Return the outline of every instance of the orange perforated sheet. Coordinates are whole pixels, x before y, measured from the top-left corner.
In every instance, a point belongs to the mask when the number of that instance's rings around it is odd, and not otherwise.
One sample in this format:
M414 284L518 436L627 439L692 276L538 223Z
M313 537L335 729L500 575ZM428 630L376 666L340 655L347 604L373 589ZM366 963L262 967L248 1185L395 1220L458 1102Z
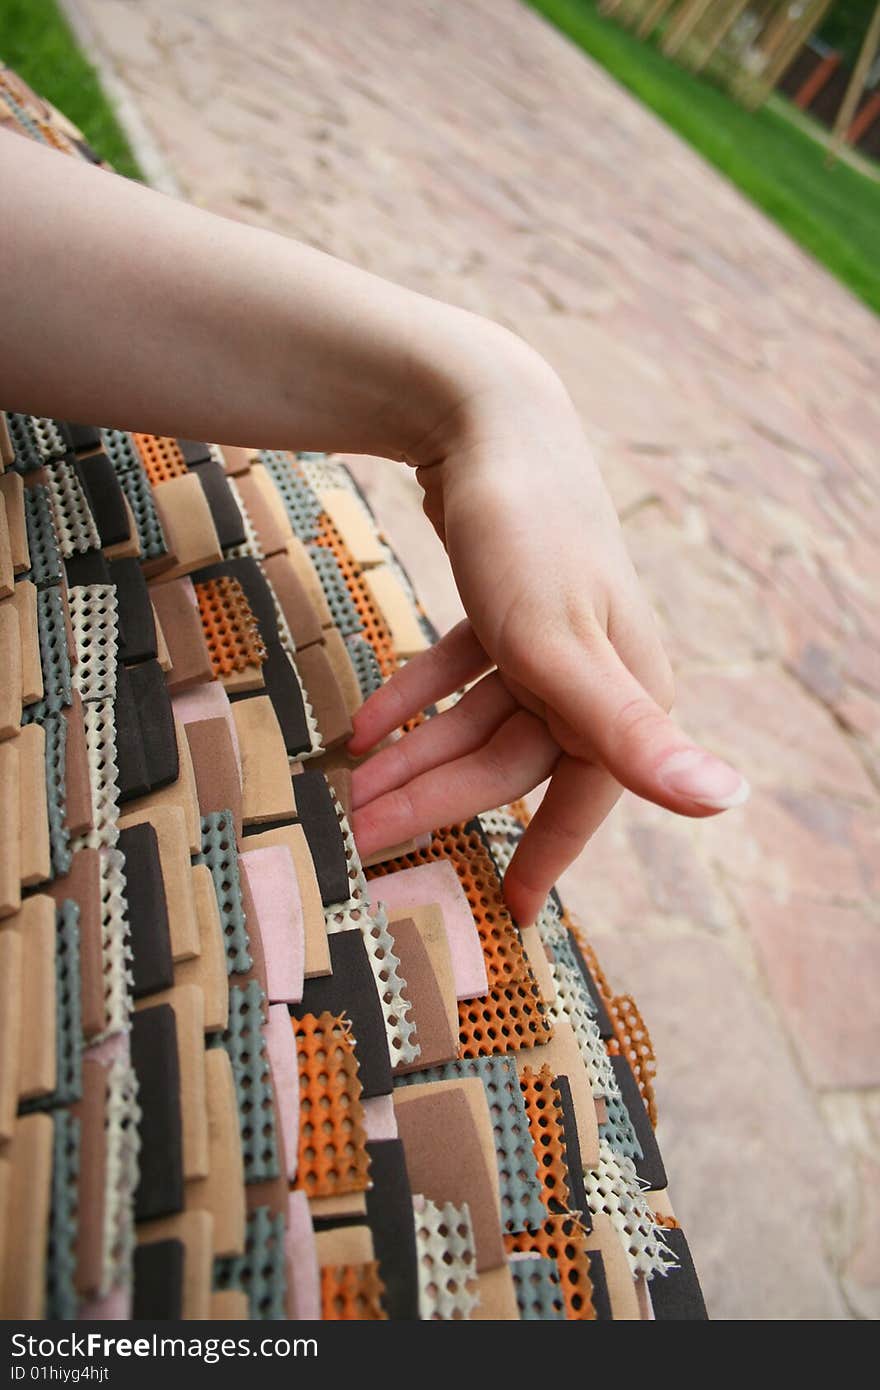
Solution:
M156 485L187 473L188 469L176 439L169 437L154 436L149 434L133 433L131 437L134 441L151 485Z
M309 1197L329 1196L366 1189L369 1185L369 1162L357 1062L346 1019L325 1012L318 1016L307 1014L300 1019L291 1019L295 1038L300 1082L300 1128L296 1187L303 1189Z
M553 1083L553 1074L548 1066L543 1066L538 1073L526 1067L520 1077L520 1086L524 1100L532 1142L542 1186L541 1199L551 1214L569 1210L570 1203L566 1177L567 1172L563 1114Z
M633 999L626 994L612 997L609 1007L609 1014L617 1036L607 1042L609 1054L622 1054L628 1060L644 1100L652 1126L657 1127L657 1109L653 1082L656 1074L656 1060L652 1042L639 1010Z
M385 618L373 602L362 577L362 571L351 555L329 517L323 511L317 523L318 529L316 542L333 553L347 588L363 624L363 635L373 649L383 676L387 677L400 665Z
M228 576L196 583L195 587L202 624L215 676L221 677L250 666L261 665L266 661L267 652L256 618L238 580Z
M385 1287L379 1273L378 1263L374 1261L363 1265L329 1266L321 1268L321 1294L322 1316L323 1320L388 1320L381 1301L385 1291Z
M478 834L458 825L435 831L429 847L366 870L370 879L401 868L445 858L455 867L475 920L486 961L489 992L486 997L459 1002L461 1056L468 1057L505 1053L549 1041L553 1030L544 1013L539 989L523 949L519 933L505 906L496 870Z
M592 1287L585 1241L585 1233L578 1219L570 1215L550 1215L537 1232L529 1230L504 1236L507 1251L537 1253L554 1260L559 1271L561 1287L565 1301L566 1315L569 1320L595 1320L596 1314L592 1299Z

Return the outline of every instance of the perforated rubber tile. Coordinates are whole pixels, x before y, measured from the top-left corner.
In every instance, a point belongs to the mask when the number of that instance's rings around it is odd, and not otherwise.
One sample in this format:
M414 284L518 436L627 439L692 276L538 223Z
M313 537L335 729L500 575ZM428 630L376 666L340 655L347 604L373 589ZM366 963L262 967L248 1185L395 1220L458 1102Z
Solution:
M180 1094L180 1075L174 1014L170 1006L166 1004L135 1012L131 1027L131 1062L138 1081L138 1102L141 1114L140 1129L139 1179L135 1195L135 1214L138 1221L161 1216L182 1210L184 1199Z
M583 1176L584 1168L580 1147L577 1123L569 1078L562 1074L553 1078L552 1084L562 1116L567 1173L566 1182L568 1189L568 1210L578 1212L586 1230L592 1228L592 1218L585 1191Z
M305 647L322 640L322 630L319 616L316 612L308 592L287 553L283 552L265 559L264 566L266 575L273 587L280 603L297 649Z
M638 1175L650 1190L661 1190L667 1186L666 1171L646 1109L628 1061L625 1057L619 1055L611 1057L611 1063L629 1118L635 1129L641 1152L633 1158Z
M365 1191L369 1185L369 1156L367 1152L361 1101L361 1088L354 1046L345 1020L325 1013L318 1016L307 1014L291 1021L296 1040L300 1083L300 1143L296 1185L310 1197L332 1196L346 1192Z
M530 1230L505 1237L508 1250L512 1252L533 1252L552 1260L557 1267L568 1320L595 1320L596 1312L592 1300L592 1284L590 1276L590 1263L586 1248L586 1236L575 1218L564 1215L552 1215L547 1217L539 1230Z
M286 1268L284 1238L284 1217L273 1214L262 1206L249 1214L247 1225L246 1251L244 1256L217 1259L214 1264L214 1287L221 1290L236 1288L247 1293L250 1318L254 1320L279 1319L285 1317L286 1299Z
M332 974L305 981L301 1003L289 1006L292 1016L301 1020L306 1014L339 1016L344 1012L350 1025L363 1099L389 1094L392 1088L391 1064L384 1021L366 948L360 931L332 933L329 942Z
M511 1260L510 1267L515 1287L521 1320L565 1320L565 1308L558 1267L552 1259L539 1255L530 1256Z

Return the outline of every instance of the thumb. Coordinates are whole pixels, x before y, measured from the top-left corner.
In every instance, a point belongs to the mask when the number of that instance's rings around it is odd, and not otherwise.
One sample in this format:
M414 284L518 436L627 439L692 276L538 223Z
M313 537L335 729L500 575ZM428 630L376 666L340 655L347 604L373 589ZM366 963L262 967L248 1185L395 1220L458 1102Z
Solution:
M556 711L579 739L586 741L596 758L621 784L639 796L678 813L696 817L709 815L743 804L749 796L749 783L733 767L693 742L635 678L604 634L587 648L573 642L560 660L545 668L540 693L552 710Z

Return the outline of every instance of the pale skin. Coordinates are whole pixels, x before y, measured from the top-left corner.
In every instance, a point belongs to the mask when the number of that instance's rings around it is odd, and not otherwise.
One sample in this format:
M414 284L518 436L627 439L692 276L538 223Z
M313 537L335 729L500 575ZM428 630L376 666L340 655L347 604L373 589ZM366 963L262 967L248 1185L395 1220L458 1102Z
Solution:
M415 468L428 516L445 546L468 619L396 674L357 714L350 752L365 755L414 713L469 684L458 704L367 759L354 774L354 833L363 854L518 798L549 779L549 786L505 876L504 896L522 926L533 921L558 875L574 860L625 789L683 816L706 817L745 801L749 787L737 771L691 741L670 716L673 681L652 614L625 548L616 515L570 399L555 372L523 341L491 322L404 289L288 239L214 216L6 132L0 132L0 324L0 378L6 408L122 428L257 447L352 452L396 459Z

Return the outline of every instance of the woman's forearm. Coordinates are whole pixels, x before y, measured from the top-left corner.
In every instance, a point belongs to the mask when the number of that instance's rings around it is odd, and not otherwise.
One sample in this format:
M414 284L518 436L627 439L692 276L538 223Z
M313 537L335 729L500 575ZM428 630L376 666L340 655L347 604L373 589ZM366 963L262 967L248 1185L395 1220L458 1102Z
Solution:
M133 429L257 446L351 451L399 456L415 454L466 394L497 373L499 349L512 336L478 318L396 286L284 237L217 217L13 135L0 131L0 255L0 387L5 407Z

